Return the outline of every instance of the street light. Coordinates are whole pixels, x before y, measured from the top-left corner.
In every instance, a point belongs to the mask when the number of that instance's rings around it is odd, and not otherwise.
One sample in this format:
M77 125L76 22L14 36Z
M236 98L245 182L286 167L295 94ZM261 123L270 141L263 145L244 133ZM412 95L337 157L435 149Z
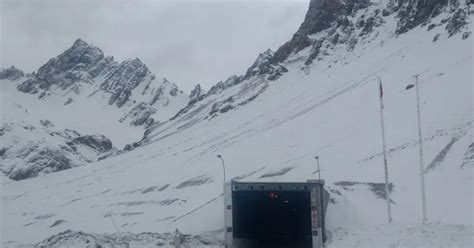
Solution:
M226 174L225 167L225 163L223 157L221 155L217 155L217 157L221 160L222 164L223 172L223 186L225 186Z
M315 156L315 158L317 162L317 166L318 170L317 169L318 175L319 182L321 180L320 173L320 167L319 160L319 156Z

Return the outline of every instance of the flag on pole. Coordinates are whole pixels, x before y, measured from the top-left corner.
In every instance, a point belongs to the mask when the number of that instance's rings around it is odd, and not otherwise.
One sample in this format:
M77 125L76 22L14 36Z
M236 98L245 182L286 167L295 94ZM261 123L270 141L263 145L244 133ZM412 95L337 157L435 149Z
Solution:
M384 115L383 110L384 106L383 105L383 91L382 82L380 78L378 78L379 86L379 93L380 107L381 129L382 133L383 165L384 169L385 187L385 196L387 207L387 211L388 223L392 223L391 204L390 194L389 179L388 171L387 158L386 145L385 136Z
M383 90L382 83L379 77L379 92L380 96L381 106L382 110L384 107L383 102L382 98L383 100Z

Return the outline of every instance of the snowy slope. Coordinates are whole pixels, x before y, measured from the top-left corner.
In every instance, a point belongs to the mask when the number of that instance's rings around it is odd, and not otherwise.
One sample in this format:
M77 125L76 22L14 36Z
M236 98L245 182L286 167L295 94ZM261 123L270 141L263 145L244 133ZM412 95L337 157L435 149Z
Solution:
M357 30L358 43L348 51L349 42L331 44L310 63L305 63L314 51L313 46L306 47L267 68L267 73L256 74L216 94L207 95L189 105L169 121L151 126L139 146L130 152L85 166L19 182L6 181L2 184L3 220L2 234L3 242L22 243L35 243L66 229L81 230L90 233L114 233L115 229L109 216L113 217L122 232L169 232L176 228L188 234L223 230L222 174L217 154L221 154L226 162L228 178L252 181L302 181L315 177L314 155L320 156L322 173L332 197L326 219L331 238L327 247L347 247L348 243L364 247L425 247L440 246L470 247L473 242L473 210L472 87L472 37L464 34L472 29L472 14L467 15L467 23L461 31L451 35L444 20L458 12L444 10L429 21L436 26L427 30L429 25L416 25L399 34L399 18L393 11L368 33L360 36L364 26ZM392 191L394 226L386 226L385 203L379 189L383 180L377 76L383 80L389 169ZM419 179L415 88L406 89L419 74L427 192L429 227L420 227L421 217ZM380 5L371 5L356 12L351 19L355 21L374 12ZM312 39L335 34L325 29L312 34ZM459 8L468 8L463 1Z

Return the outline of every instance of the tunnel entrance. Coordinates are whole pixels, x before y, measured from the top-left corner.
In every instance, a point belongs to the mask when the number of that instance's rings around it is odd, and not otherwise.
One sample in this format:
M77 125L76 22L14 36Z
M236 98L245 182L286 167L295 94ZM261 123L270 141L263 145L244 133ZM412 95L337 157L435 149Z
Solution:
M324 180L313 180L303 183L268 183L234 182L226 184L224 196L225 200L226 238L226 247L244 247L248 248L255 247L265 248L269 247L280 248L320 248L325 240L324 223L324 214L329 195L324 189Z
M233 220L234 238L252 240L253 246L258 247L283 247L312 248L310 193L302 191L242 191L233 193Z

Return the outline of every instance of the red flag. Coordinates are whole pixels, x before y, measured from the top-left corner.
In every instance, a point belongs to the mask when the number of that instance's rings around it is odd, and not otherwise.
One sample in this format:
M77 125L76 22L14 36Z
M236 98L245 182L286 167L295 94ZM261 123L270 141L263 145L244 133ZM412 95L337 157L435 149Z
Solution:
M379 82L380 88L380 98L383 98L383 90L381 81Z
M378 78L379 84L379 89L380 105L381 109L384 109L383 98L383 91L382 82L380 78Z

